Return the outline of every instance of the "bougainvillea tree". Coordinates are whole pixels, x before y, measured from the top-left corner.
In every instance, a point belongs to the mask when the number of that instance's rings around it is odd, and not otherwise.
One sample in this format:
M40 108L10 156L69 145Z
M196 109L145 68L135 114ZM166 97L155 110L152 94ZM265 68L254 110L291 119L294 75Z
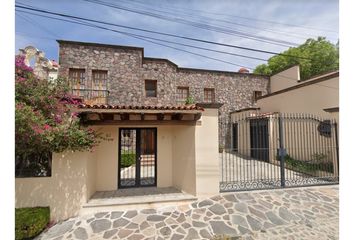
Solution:
M76 151L91 150L94 146L98 144L100 137L94 130L81 126L77 113L74 112L75 105L80 103L69 94L69 86L64 79L58 79L54 82L49 81L37 78L33 72L32 68L25 65L24 60L24 56L16 56L15 69L15 140L16 170L16 175L27 175L26 171L33 175L45 175L49 167L51 152L61 152L69 150Z

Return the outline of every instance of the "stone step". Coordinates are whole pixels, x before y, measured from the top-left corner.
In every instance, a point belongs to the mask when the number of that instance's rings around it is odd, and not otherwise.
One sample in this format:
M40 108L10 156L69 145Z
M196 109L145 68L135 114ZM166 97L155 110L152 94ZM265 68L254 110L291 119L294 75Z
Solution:
M105 211L116 211L127 210L136 209L134 210L145 209L167 207L172 207L189 204L199 199L191 194L183 193L166 193L164 194L155 194L139 196L110 197L104 197L100 198L90 199L86 204L82 205L79 215L83 215L95 213Z

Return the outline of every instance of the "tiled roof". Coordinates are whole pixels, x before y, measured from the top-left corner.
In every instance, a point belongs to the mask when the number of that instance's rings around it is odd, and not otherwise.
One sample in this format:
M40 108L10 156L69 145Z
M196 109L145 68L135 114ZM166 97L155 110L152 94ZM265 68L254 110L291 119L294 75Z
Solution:
M78 107L84 109L117 109L136 110L199 110L204 111L204 108L195 105L195 104L191 105L187 105L169 106L150 106L146 105L144 106L128 105L109 105L105 104L99 105L95 104L89 105L91 104L79 104Z

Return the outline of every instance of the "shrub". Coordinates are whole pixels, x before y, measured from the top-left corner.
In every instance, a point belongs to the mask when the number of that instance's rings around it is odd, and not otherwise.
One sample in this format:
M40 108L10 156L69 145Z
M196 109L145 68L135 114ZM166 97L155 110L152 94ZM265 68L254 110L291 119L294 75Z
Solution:
M25 239L32 238L36 236L41 232L42 232L49 222L50 218L50 212L49 207L35 207L33 208L21 208L15 209L15 239Z
M121 167L128 167L136 163L136 155L135 153L131 153L123 151L121 154Z
M26 66L24 62L24 56L17 56L15 64L15 136L16 176L23 176L22 173L27 172L42 172L46 171L45 164L49 164L50 158L40 158L41 156L51 154L53 152L61 152L69 150L78 151L92 150L92 148L98 145L100 139L100 134L93 130L82 126L81 121L75 109L80 102L70 94L70 87L69 82L65 79L58 79L54 82L48 81L44 79L40 79L36 76L31 68Z
M305 161L297 160L293 158L289 155L288 154L284 156L284 158L286 167L299 172L306 173L310 173L310 174L318 170L321 171L333 172L333 163L328 161L320 161L317 159L314 161ZM281 161L280 160L280 156L277 156L277 160ZM324 158L321 154L320 158L321 157L320 159L324 159Z

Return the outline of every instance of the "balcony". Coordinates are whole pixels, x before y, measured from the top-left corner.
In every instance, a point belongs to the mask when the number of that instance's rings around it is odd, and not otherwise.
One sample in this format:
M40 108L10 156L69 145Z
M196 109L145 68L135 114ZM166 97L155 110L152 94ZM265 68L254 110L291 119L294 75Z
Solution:
M87 89L72 89L72 94L77 97L79 97L84 100L82 101L87 104L106 104L108 103L109 91L107 90Z

